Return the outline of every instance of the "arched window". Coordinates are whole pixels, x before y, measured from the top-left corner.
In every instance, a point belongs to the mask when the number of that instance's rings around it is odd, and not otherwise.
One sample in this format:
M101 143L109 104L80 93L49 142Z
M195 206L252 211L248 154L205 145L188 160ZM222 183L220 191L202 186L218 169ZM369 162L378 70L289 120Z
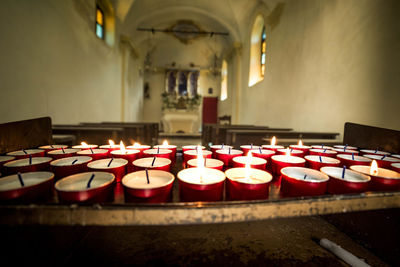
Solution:
M248 84L250 87L263 80L265 72L266 64L266 31L263 17L260 15L256 17L251 33L250 46L250 63L249 76L249 80Z
M95 33L97 37L105 42L108 46L113 46L115 42L115 12L110 0L96 0L95 26Z
M221 89L220 100L223 101L227 99L228 95L228 65L225 59L222 63L221 76Z
M105 24L104 11L98 6L96 6L96 17L95 30L96 34L99 38L104 40L105 34Z

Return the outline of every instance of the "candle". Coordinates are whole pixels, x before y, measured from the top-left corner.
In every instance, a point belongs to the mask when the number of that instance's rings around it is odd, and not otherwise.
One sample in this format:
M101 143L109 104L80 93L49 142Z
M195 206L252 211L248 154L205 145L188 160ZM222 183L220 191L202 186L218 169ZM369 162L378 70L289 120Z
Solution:
M0 156L0 172L2 172L2 168L5 163L15 160L15 157L11 156Z
M400 160L400 155L394 154L392 154L391 157L399 158Z
M246 164L250 164L250 167L256 169L263 170L267 169L266 168L267 161L265 159L256 157L253 157L251 151L246 155L248 156L242 156L236 157L232 159L233 163L233 167L237 168L241 168L246 166Z
M197 150L188 150L183 153L183 158L184 164L186 164L188 160L195 159L197 158L198 152ZM212 157L212 153L211 151L203 150L201 149L202 156L206 158L210 158Z
M353 155L351 154L357 155L360 153L356 150L347 149L341 148L334 148L334 152L335 151L339 154L337 155L342 154L346 154Z
M109 144L107 145L103 145L98 148L103 149L104 149L108 150L109 154L111 151L119 150L121 149L120 145L116 145L114 141L113 140L109 140Z
M140 150L128 149L130 150L125 149L125 147L122 141L121 140L120 146L120 150L114 150L110 152L110 155L115 158L122 158L127 160L128 161L127 172L129 172L133 171L133 167L131 163L138 158L140 154Z
M222 171L223 169L224 163L220 160L215 159L211 158L205 158L205 162L204 160L205 165L204 165L205 167ZM198 160L196 159L190 159L192 160L188 160L186 165L187 165L188 168L198 167Z
M93 161L87 164L89 171L103 171L111 173L115 175L116 182L120 182L122 178L126 173L126 167L128 163L128 161L124 159L118 158L113 158L109 159L104 159Z
M27 172L7 176L0 179L0 202L16 202L31 203L35 201L44 199L50 196L53 188L54 174L50 172Z
M62 145L54 144L55 145L50 145L40 146L39 149L45 150L45 154L48 155L48 152L60 149L62 148L65 149L69 146L65 145Z
M303 157L305 156L305 152L303 150L299 150L291 148L290 151L290 155L299 157ZM279 149L276 151L276 155L286 155L287 151L287 149Z
M368 175L370 175L371 179L371 185L370 189L378 191L385 191L400 190L400 173L390 170L378 167L377 163L374 159L370 166L358 165L354 165L350 167L352 170Z
M260 149L255 149L251 150L252 155L255 157L262 158L266 160L267 162L266 169L270 171L272 171L272 163L271 158L276 152L272 150L263 149L259 148Z
M391 169L399 173L400 173L400 163L392 163L391 165Z
M339 149L354 150L358 150L358 148L353 146L343 145L334 145L334 148Z
M233 161L231 160L235 157L237 157L243 155L243 151L229 148L228 149L216 150L217 158L218 159L224 162L224 166L226 167L230 167L233 166Z
M307 168L299 167L286 167L281 170L282 177L281 186L281 192L283 196L297 197L302 196L313 196L322 195L326 193L327 189L327 185L329 178L327 175L319 171Z
M336 157L337 153L338 155L337 151L326 149L310 149L309 151L309 155L314 155L330 157Z
M92 162L92 158L87 156L75 156L73 157L63 158L52 161L50 164L51 171L54 172L56 180L74 174L88 171L87 165L91 160Z
M251 200L264 199L268 198L269 192L269 186L272 179L272 175L265 171L251 168L250 166L251 162L248 158L248 162L246 163L244 168L234 168L228 169L225 173L227 180L227 198L230 200Z
M155 157L146 157L148 158L144 158L136 159L136 160L132 162L134 172L135 171L136 171L148 169L160 170L168 172L170 171L171 164L171 160L167 158Z
M217 156L216 151L219 150L226 149L230 149L228 148L232 149L233 147L229 145L222 144L220 145L214 145L210 146L210 148L213 154L212 153L212 158L217 158Z
M368 154L383 155L381 156L385 155L388 156L391 154L388 152L382 151L376 150L378 149L374 150L365 149L361 150L360 151L363 156L367 154Z
M141 158L145 155L143 155L143 151L147 150L151 148L151 146L147 145L142 145L138 143L134 143L134 145L128 146L125 148L130 149L138 150L140 151L139 158Z
M98 147L98 145L90 144L85 143L87 142L81 142L81 145L76 145L71 147L75 149L77 149L86 150L92 148L90 149L94 149Z
M182 151L183 153L189 150L195 150L197 149L197 145L187 145L182 147ZM201 146L202 150L205 150L205 146Z
M328 192L331 194L362 193L368 190L369 183L371 179L368 175L366 175L350 170L345 170L345 167L341 168L337 167L323 167L320 171L329 176L328 187ZM343 173L344 170L346 171Z
M364 157L368 158L372 160L376 160L379 166L382 168L390 169L392 163L400 162L400 159L392 157L386 155L378 154L364 154Z
M344 166L348 167L348 168L353 165L369 165L372 161L371 159L361 156L354 155L350 154L338 154L337 157L341 162L341 165Z
M122 184L124 188L125 195L125 199L129 202L161 203L171 201L172 199L172 191L173 183L175 178L174 175L168 172L160 170L144 170L140 171L137 171L126 175L122 180Z
M176 150L177 146L168 144L167 140L164 140L163 144L161 145L154 146L153 148L157 148L164 149L172 151L170 157L171 161L174 162L175 162L176 154Z
M300 140L299 139L298 145L290 145L290 148L295 150L299 150L303 151L303 155L307 155L309 151L312 148L309 146L303 145L302 141Z
M57 182L56 181L55 187L58 197L61 202L72 203L76 202L95 203L99 203L112 201L113 197L113 190L115 178L113 174L106 172L84 172L65 177Z
M262 148L267 150L271 150L275 152L279 149L284 149L284 147L280 145L276 145L277 141L276 137L274 135L271 140L270 145L262 145Z
M244 155L247 155L250 150L260 149L262 147L258 146L252 144L250 145L241 145L240 148L242 150Z
M339 167L341 163L339 159L329 157L313 155L307 155L306 157L305 155L306 165L308 167L317 170L321 170L319 169L326 166L335 167Z
M50 161L52 161L52 158L48 157L34 157L32 158L27 158L11 161L8 162L3 165L3 169L5 174L14 174L19 172L21 173L25 172L46 171L48 170Z
M290 155L290 151L288 148L287 151L286 155L275 155L271 157L272 165L272 170L275 175L280 175L281 173L281 169L285 167L296 167L294 166L300 167L304 167L305 165L305 159L299 157L293 156Z
M106 149L95 149L89 148L91 149L85 149L77 152L76 154L80 156L89 156L94 160L106 159L109 155L109 151Z
M162 149L158 148L156 149L150 149L143 151L143 152L144 157L158 157L167 158L171 160L172 162L173 155L173 151L168 149Z
M54 159L58 159L62 158L71 157L77 155L75 154L81 150L77 149L65 149L64 148L60 149L54 150L47 152L47 155Z
M22 150L10 152L5 155L10 156L12 156L16 158L17 159L22 159L32 157L44 157L45 155L45 150L39 149L22 149Z
M329 146L321 145L313 145L312 144L311 149L316 149L329 150L333 150L333 147Z

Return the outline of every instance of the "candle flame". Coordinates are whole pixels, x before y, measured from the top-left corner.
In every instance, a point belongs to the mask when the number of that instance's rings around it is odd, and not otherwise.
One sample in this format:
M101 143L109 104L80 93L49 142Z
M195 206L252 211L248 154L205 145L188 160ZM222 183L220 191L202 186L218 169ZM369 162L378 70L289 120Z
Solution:
M203 174L204 172L205 164L203 156L203 154L201 146L198 145L196 151L197 149L197 168L200 180L201 183L202 181Z
M162 145L164 146L168 146L169 145L167 140L164 140Z
M250 179L251 173L251 168L252 154L250 150L249 152L246 159L245 168L245 179L248 180Z
M303 146L303 144L301 140L299 140L298 145L299 146Z
M120 150L123 152L125 152L126 149L124 144L122 140L120 142Z
M133 146L134 147L140 147L140 143L135 142Z
M378 175L378 165L376 161L377 160L373 160L371 164L370 171L370 175Z
M108 140L110 147L111 148L113 148L115 145L114 141L110 139L111 140Z
M273 138L271 140L271 146L275 146L276 142L276 138L274 135Z
M288 157L291 156L290 151L290 150L291 149L287 148L285 153L286 153L287 158Z
M81 146L86 147L88 147L88 144L85 142L81 142Z

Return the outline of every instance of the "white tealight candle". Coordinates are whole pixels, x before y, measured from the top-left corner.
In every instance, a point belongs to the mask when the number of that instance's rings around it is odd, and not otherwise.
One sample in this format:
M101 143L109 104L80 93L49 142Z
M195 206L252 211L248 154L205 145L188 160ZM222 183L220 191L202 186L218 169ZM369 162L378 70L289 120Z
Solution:
M226 145L222 144L220 145L214 145L210 146L210 148L216 150L227 149L231 148L232 149L233 147L229 145Z
M69 176L62 179L55 183L55 189L58 191L70 192L85 191L92 190L97 188L106 186L112 183L115 179L114 175L110 173L106 172L83 172L85 173L80 173ZM90 182L90 187L88 188L90 178L92 178ZM95 175L92 179L93 173Z
M48 150L52 150L64 148L64 149L68 147L67 145L63 145L53 144L55 145L50 145L40 146L39 149Z
M34 156L44 156L44 152L46 152L42 149L23 149L25 150L20 150L7 153L6 155L10 156L14 156L18 159L22 158L23 157L29 157L29 155Z
M197 150L188 150L184 152L184 155L189 157L191 160L193 157L197 157L198 153L197 154ZM212 153L211 151L203 150L202 149L202 153L203 157L209 157L207 158L211 157Z
M76 165L84 163L86 163L92 160L92 158L87 156L75 156L73 157L63 158L56 160L53 161L49 164L52 166L67 166Z
M388 156L384 155L372 154L365 154L364 157L374 160L387 161L391 163L400 162L400 159L398 158Z
M228 179L238 182L248 184L262 184L270 182L272 180L272 176L268 172L257 169L251 168L248 169L244 168L232 168L225 171L225 173ZM245 173L248 172L250 173Z
M285 163L291 163L298 164L305 163L305 160L302 158L294 156L280 155L275 155L271 157L273 160Z
M334 151L338 152L338 154L352 154L357 155L360 153L356 150L347 149L341 148L334 148Z
M325 149L310 149L309 152L311 155L321 154L333 156L337 155L338 152L333 150Z
M347 148L345 149L347 150L357 150L358 148L353 146L343 145L334 145L334 148L341 149Z
M198 146L199 145L187 145L182 147L182 151L184 152L188 150L196 150ZM204 150L205 148L205 146L201 146L201 149Z
M22 177L23 186L17 174L4 177L0 179L0 192L8 191L22 188L26 188L37 185L44 182L48 181L54 178L54 174L50 172L28 172L24 173L21 173L21 179Z
M305 156L305 159L308 160L315 162L331 164L339 164L340 162L340 160L334 158L322 156L312 155L309 155Z
M354 165L350 167L353 170L364 174L369 175L373 177L378 177L388 179L400 179L400 173L387 169L381 168L377 168L377 171L372 173L371 172L371 168L370 166L358 165Z
M385 155L390 155L390 153L388 152L376 150L372 150L364 149L359 151L364 154L370 154Z
M148 157L157 156L168 155L172 153L172 150L167 149L163 149L159 148L161 149L149 149L144 151L143 153Z
M149 157L147 158L143 158L133 161L133 165L134 165L141 168L159 168L170 165L171 164L171 160L167 158L163 158L157 157L154 159L154 157Z
M82 149L80 150L89 149L91 148L94 149L98 147L98 145L90 144L82 144L80 145L76 145L71 147L75 149Z
M15 159L15 157L11 156L0 156L0 167L5 163L11 161Z
M52 161L52 158L48 157L33 157L31 160L31 162L29 158L11 161L4 164L5 167L21 167L33 165L36 165L49 162Z
M214 184L222 182L225 180L225 174L222 172L218 170L209 168L203 168L202 172L199 171L199 168L188 168L183 170L182 170L177 174L178 179L189 184L206 185Z
M215 169L222 170L223 166L224 163L221 161L220 160L207 158L206 160L205 158L205 167L207 168L211 168ZM187 164L190 167L198 167L198 160L196 159L192 159L188 161Z
M139 171L128 174L122 179L123 186L134 189L152 189L164 187L172 183L175 179L174 175L168 172L163 171L159 170L148 170L149 179L149 183L148 183L145 171Z
M392 154L391 157L399 158L400 160L400 155L396 154Z
M67 156L75 154L81 150L77 149L70 149L66 148L68 149L61 149L53 150L48 152L48 155L56 159L56 158L60 158L66 155Z
M324 174L319 171L307 168L299 167L286 167L281 170L281 171L283 175L291 178L296 180L308 182L313 183L319 183L326 182L330 179L329 178L326 174Z
M233 157L233 161L240 164L245 164L249 163L251 165L262 165L267 163L268 162L264 159L252 156L249 160L249 157L247 156L239 156L234 158Z
M88 167L94 169L102 169L106 170L107 169L111 169L121 167L127 164L128 162L127 160L120 158L114 158L112 159L104 159L93 161L88 164Z
M320 145L312 145L311 148L314 149L331 150L334 148L330 146Z
M324 173L327 175L332 178L338 179L341 181L353 182L358 183L363 183L368 182L372 179L367 175L366 175L347 169L343 171L343 168L337 167L322 167L320 171Z

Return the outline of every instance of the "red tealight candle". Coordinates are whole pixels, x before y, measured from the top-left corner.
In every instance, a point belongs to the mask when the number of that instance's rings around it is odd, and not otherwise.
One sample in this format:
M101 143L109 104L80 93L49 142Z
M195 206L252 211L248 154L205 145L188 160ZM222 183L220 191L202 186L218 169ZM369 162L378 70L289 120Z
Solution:
M146 150L150 149L152 147L148 145L142 145L138 143L134 143L134 145L128 146L125 148L130 149L138 150L140 151L139 158L145 157L144 156L143 152Z
M300 139L298 145L290 145L289 147L294 150L299 150L303 151L303 155L307 155L309 151L312 148L309 146L303 145L302 141Z
M272 165L272 170L275 175L280 175L281 173L281 169L287 167L304 167L306 162L305 159L299 157L293 156L290 155L290 152L288 148L287 150L287 154L285 155L275 155L271 157Z
M262 148L267 150L271 150L275 152L279 149L284 149L284 147L280 145L276 145L276 137L274 137L276 136L272 137L270 145L262 145Z
M22 150L10 152L5 155L9 156L13 156L17 159L22 159L32 157L44 157L45 155L45 150L39 149L24 149Z
M335 150L338 154L338 155L340 154L357 155L359 154L359 152L355 150L346 149L334 148L334 152Z
M312 144L311 149L319 149L326 150L324 149L329 150L333 150L333 147L329 146L321 145L313 145Z
M282 169L281 170L282 177L281 186L281 192L283 196L293 197L308 196L314 196L326 194L329 177L325 174L319 171L312 169L300 167L287 167Z
M81 145L78 145L72 146L72 148L77 149L85 150L89 149L93 149L98 148L98 145L90 144L84 143L86 142L81 142Z
M186 145L188 146L184 146L183 145L182 150L183 153L189 150L195 150L197 149L197 145ZM202 150L205 150L205 147L203 146L201 146Z
M400 159L384 155L372 154L364 154L363 156L372 160L376 160L378 164L381 168L385 168L387 169L391 168L391 164L394 163L400 162Z
M364 192L368 190L369 183L371 179L368 175L366 175L350 170L345 169L347 168L331 167L323 167L320 171L329 176L328 187L328 192L331 194L339 194L356 193L360 193Z
M54 150L47 152L48 156L52 157L54 159L58 159L62 158L71 157L77 155L75 154L81 150L77 149L65 149L64 148L60 149Z
M309 155L314 155L330 157L336 157L337 153L336 151L327 149L310 149L309 151Z
M334 148L339 149L354 150L358 150L358 148L353 146L343 145L334 145Z
M197 158L198 154L197 150L188 150L184 152L183 155L184 164L186 164L188 160L195 159ZM212 157L212 153L211 151L203 150L202 149L202 153L203 157L207 158L211 158Z
M167 158L173 161L173 151L168 149L162 149L158 148L156 149L150 149L143 151L143 156L146 157L156 157Z
M11 156L0 156L0 173L2 170L2 168L5 163L15 160L15 157Z
M122 180L122 184L124 188L125 198L128 202L161 203L167 202L172 200L172 191L173 183L175 178L174 175L168 172L159 170L143 170L127 174Z
M76 154L80 156L90 156L93 160L97 160L104 159L108 158L109 154L109 151L106 149L86 149L78 152Z
M120 145L116 145L113 140L109 140L109 144L107 145L103 145L98 148L103 149L109 150L108 151L110 155L111 150L112 151L119 150L121 149L121 146Z
M53 144L55 145L50 145L40 146L39 149L45 150L46 155L48 155L48 152L55 150L62 149L62 148L65 149L69 146L65 145L61 145Z
M210 148L213 154L212 153L212 158L217 158L217 156L216 151L218 150L227 149L231 148L229 149L233 149L233 147L232 146L221 144L223 145L214 145L210 146Z
M371 190L381 191L385 191L400 190L400 173L395 171L382 168L378 168L376 161L374 160L370 166L356 165L351 166L350 168L355 171L368 175L370 175L371 179Z
M113 197L113 192L115 177L112 173L104 172L84 172L68 176L56 182L55 187L58 197L61 202L72 203L76 202L93 203L100 203L112 201Z
M242 156L236 157L232 159L234 168L242 168L246 166L246 164L250 164L250 168L262 170L265 170L266 168L267 161L265 159L261 158L253 157L251 152L246 156Z
M14 174L19 172L21 173L25 172L46 171L48 170L50 161L52 161L52 158L48 157L33 157L31 158L27 158L11 161L4 164L3 167L5 174Z
M122 149L118 150L114 150L110 152L110 155L115 158L122 158L128 160L129 164L128 165L128 171L130 171L131 162L132 162L138 158L140 154L140 150L128 149L130 150L125 149L125 147L122 141L121 140L120 148Z
M175 162L176 154L176 150L177 146L173 145L169 145L167 141L165 139L162 145L159 145L153 147L153 148L157 149L157 148L170 150L172 151L171 156L170 158L172 162Z
M391 154L388 152L376 150L362 149L364 150L360 150L361 155L363 155L363 156L367 154L379 155L384 156L382 155L388 156Z
M369 164L373 161L371 159L361 156L346 154L338 154L337 157L341 162L341 166L345 166L349 168L350 166L355 165L371 165Z
M55 160L50 163L50 167L52 171L55 175L55 178L58 179L71 175L82 172L87 172L88 170L87 165L91 160L92 162L92 158L87 156L75 156L73 157L63 158Z
M267 165L266 166L267 170L272 171L272 163L271 158L276 152L272 150L260 149L256 149L258 150L251 150L253 156L256 157L265 159L267 161Z
M341 164L340 160L334 158L322 156L312 155L308 155L304 157L306 161L306 166L313 169L318 170L323 167L339 167Z
M103 159L90 162L87 166L88 166L89 171L103 171L111 173L115 175L116 182L120 182L122 178L126 173L126 167L128 163L128 161L124 159L118 158L112 158L110 159Z
M303 157L305 156L305 152L301 150L294 149L290 149L290 155L299 157ZM287 151L287 149L279 149L276 151L276 155L285 155Z
M211 158L206 158L204 162L205 163L205 167L222 171L223 169L224 163L220 160L215 159ZM192 159L188 161L187 162L187 167L189 168L193 168L198 167L198 160L196 159Z
M243 151L239 150L232 149L228 148L230 149L226 149L218 150L216 152L217 156L217 160L218 159L224 162L224 166L226 167L230 167L233 166L233 162L232 159L239 156L243 155Z
M171 164L172 162L171 160L167 158L157 157L147 157L149 158L144 158L136 159L136 160L132 162L134 172L135 171L136 171L148 169L160 170L168 172L170 171Z
M245 156L247 155L250 150L260 149L262 147L254 145L250 144L252 145L241 145L240 148L243 152Z

